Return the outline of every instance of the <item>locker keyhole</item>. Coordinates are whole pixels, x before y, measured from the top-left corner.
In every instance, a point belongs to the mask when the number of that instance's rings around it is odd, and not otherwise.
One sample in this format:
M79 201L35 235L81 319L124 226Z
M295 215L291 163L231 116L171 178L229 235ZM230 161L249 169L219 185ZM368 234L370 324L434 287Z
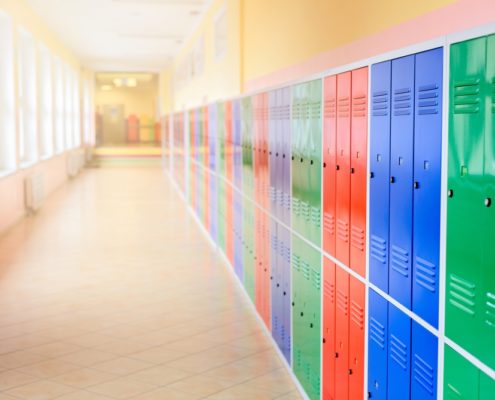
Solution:
M492 200L490 199L492 198L486 198L485 201L485 206L487 207L491 207Z
M403 157L399 157L398 163L400 167L401 166L404 164L404 159Z
M381 162L382 158L381 154L377 154L377 161L378 163Z
M461 177L463 177L467 175L468 173L468 168L465 166L461 166L461 170L460 173Z
M424 161L424 170L428 170L430 168L430 164L429 161Z

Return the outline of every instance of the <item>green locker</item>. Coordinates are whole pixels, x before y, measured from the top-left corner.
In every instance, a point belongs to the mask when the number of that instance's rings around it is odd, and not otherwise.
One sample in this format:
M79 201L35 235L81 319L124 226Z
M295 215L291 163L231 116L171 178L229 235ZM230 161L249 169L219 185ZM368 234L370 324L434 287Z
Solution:
M310 399L320 399L320 384L321 318L321 257L319 253L296 236L292 235L292 289L293 297L292 310L293 332L293 366L294 372L304 388Z
M302 214L302 204L303 194L301 190L302 172L302 165L303 161L301 151L301 141L304 137L304 128L303 111L306 105L306 101L304 94L306 88L306 84L301 84L292 87L292 94L293 98L292 107L292 134L291 141L292 163L292 227L298 233L303 234L304 224L304 220Z
M483 169L484 147L485 115L483 104L483 91L486 73L486 37L451 45L450 74L449 149L447 227L447 264L446 335L467 350L475 354L479 354L480 346L482 311L482 297L481 292L483 231L479 228L484 225L483 214Z
M244 282L245 288L253 303L255 302L255 271L254 248L254 209L252 203L244 197L243 200L243 223L242 227L243 241L243 255L244 277Z
M225 177L225 167L226 163L225 148L225 108L224 103L218 103L217 108L217 138L219 159L218 172L222 177Z
M252 140L253 116L251 97L242 98L241 105L241 124L242 146L242 161L243 165L242 182L242 188L245 195L252 199L254 194L253 156L253 144Z
M479 400L491 400L495 399L495 382L492 378L485 374L481 372L480 373L480 395Z
M445 400L479 400L479 370L467 360L448 346L445 346L444 370L444 396Z

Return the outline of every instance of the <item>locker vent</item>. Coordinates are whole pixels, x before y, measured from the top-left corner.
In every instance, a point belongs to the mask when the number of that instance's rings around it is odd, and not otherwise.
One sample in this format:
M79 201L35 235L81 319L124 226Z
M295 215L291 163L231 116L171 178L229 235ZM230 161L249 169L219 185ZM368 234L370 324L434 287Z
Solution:
M284 191L284 205L287 210L290 210L291 202L291 198L289 193L285 193Z
M321 211L319 207L311 207L311 220L314 225L319 228L321 225Z
M454 82L454 94L453 92L454 100L454 114L474 114L480 112L480 78L474 79L469 79L462 81Z
M312 276L311 278L314 288L319 291L321 288L321 274L319 271L313 270L312 271Z
M488 293L486 293L485 312L485 322L490 328L495 329L495 293L486 292Z
M445 398L448 400L463 400L463 397L461 393L453 386L449 383L447 385L447 392Z
M475 311L476 285L475 284L453 274L449 275L449 281L448 285L449 291L449 303L455 307L468 314L474 317Z
M338 309L340 309L346 316L348 313L348 298L347 294L337 289L336 305Z
M333 96L332 98L326 99L324 103L324 112L325 118L336 118L336 113L337 115L336 108L336 100Z
M317 121L321 119L321 100L317 100L310 103L310 107L311 107L309 116L312 120L316 120Z
M302 271L301 270L301 260L300 256L296 254L292 254L292 265L294 270L298 272Z
M385 349L385 326L375 319L374 317L370 316L369 325L369 331L370 339L377 344L380 348Z
M352 113L353 117L364 117L366 116L367 102L367 96L364 94L356 96L355 95L352 99Z
M388 250L387 241L375 235L371 235L370 242L370 249L371 257L378 261L378 262L382 264L386 264L387 260L387 256Z
M410 266L409 252L397 246L392 245L391 252L391 266L394 271L405 277L409 277L409 264Z
M349 241L349 223L340 219L337 219L337 238L341 240L346 243Z
M323 220L323 229L329 234L333 236L335 233L335 217L330 213L324 213Z
M352 226L351 231L351 246L362 252L365 250L365 231L359 227L355 226Z
M416 257L415 262L414 274L415 276L415 281L418 285L431 292L434 293L436 292L436 281L437 269L435 265L426 260L425 260L420 257Z
M278 241L276 234L272 234L274 235L271 235L271 247L273 251L277 252L279 246Z
M372 107L372 116L388 116L389 108L389 93L390 92L386 91L373 92Z
M349 97L343 97L338 99L338 106L337 104L338 112L338 116L342 118L344 118L349 117L350 113L350 101Z
M426 362L422 358L416 354L414 354L413 367L413 379L425 389L429 394L433 396L434 392L435 384L435 370Z
M495 114L495 78L493 78L492 81L492 113Z
M305 261L301 261L301 268L302 274L305 279L309 281L310 279L310 268L309 264Z
M412 107L412 97L410 88L404 88L402 89L396 89L394 92L394 116L402 116L411 115Z
M329 299L332 304L335 302L335 285L329 281L325 280L324 283L324 296Z
M301 204L300 200L295 197L293 197L292 200L292 208L293 212L296 216L300 216L301 214Z
M418 115L438 114L439 110L439 86L436 84L431 84L429 85L420 86L417 93L418 99Z
M308 222L311 220L311 215L310 206L307 202L301 201L300 205L301 211L301 213L305 221Z
M300 349L296 347L294 349L294 363L296 367L301 368L302 364L302 354Z
M364 328L364 309L357 302L353 301L351 301L351 305L350 312L351 321L361 330L365 329Z
M271 186L270 185L269 192L269 198L272 203L277 203L277 189L275 187Z
M389 352L390 356L403 370L407 370L408 364L408 350L406 345L398 338L395 335L391 334L390 339L390 348Z
M290 104L284 104L281 108L281 119L285 120L289 120L290 118Z

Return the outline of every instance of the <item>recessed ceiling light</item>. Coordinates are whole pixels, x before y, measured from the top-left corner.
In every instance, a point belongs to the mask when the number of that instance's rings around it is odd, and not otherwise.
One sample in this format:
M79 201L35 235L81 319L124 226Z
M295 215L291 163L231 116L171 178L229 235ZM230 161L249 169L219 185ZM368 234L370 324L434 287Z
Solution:
M102 91L111 91L113 88L113 86L111 85L102 85L101 88Z

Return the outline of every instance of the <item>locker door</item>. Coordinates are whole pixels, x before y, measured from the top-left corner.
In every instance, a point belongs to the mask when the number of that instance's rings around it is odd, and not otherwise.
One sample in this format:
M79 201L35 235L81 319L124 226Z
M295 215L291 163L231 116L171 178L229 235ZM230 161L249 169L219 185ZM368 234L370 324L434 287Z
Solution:
M428 331L416 322L412 320L412 347L411 390L411 400L420 400L437 399L437 371L438 349L438 338Z
M476 355L480 339L480 328L483 317L483 300L481 294L482 274L481 270L483 233L480 227L486 223L482 212L484 199L481 178L483 174L483 159L485 115L481 107L481 82L485 80L486 38L481 38L455 44L451 46L450 74L449 155L447 218L447 241L446 336Z
M491 400L495 399L495 382L492 378L485 374L481 372L480 373L480 396L479 400Z
M411 364L411 320L407 315L391 304L389 304L389 341L388 354L389 358L388 365L388 398L406 400L410 398Z
M279 270L281 270L282 282L282 293L281 306L283 310L283 322L281 332L281 340L283 344L283 353L288 363L291 364L291 307L290 303L291 293L291 275L290 271L291 263L290 235L290 231L279 224L278 228L279 236Z
M351 118L351 72L346 72L337 76L337 148L336 183L337 187L336 200L336 257L346 265L349 265L349 235L350 213L350 140Z
M271 246L270 256L271 274L270 280L271 284L272 326L272 336L281 350L283 350L283 346L281 342L281 327L283 323L281 312L282 312L280 299L281 274L280 270L279 253L280 241L278 231L278 225L275 220L271 220L270 242Z
M290 224L291 202L291 150L291 137L292 133L291 128L291 91L289 87L283 89L283 101L281 113L282 113L282 123L283 135L282 139L283 147L282 153L283 169L283 197L282 201L284 210L283 221L288 225Z
M291 216L292 220L292 226L295 231L302 234L303 221L301 213L301 203L302 199L301 186L302 170L300 161L302 156L301 151L301 141L303 136L301 132L302 128L302 110L304 101L302 97L303 85L297 85L292 88L293 93L292 112L291 122L292 126L291 133L292 131L291 150L292 155L291 160L292 178L291 182L292 188L292 212Z
M387 380L388 358L388 302L376 292L371 289L369 291L369 316L368 339L368 387L369 397L373 399L387 400Z
M371 92L372 100L370 125L370 170L370 230L369 267L370 281L384 291L388 293L389 223L389 209L390 149L390 125L391 121L390 112L391 70L391 62L389 61L371 66Z
M336 359L335 362L336 374L335 378L336 384L336 391L335 393L336 399L347 399L349 392L349 373L348 369L349 363L349 280L349 274L339 267L336 267L336 322L335 355Z
M350 267L362 276L365 276L366 262L366 224L367 190L367 165L368 97L368 68L362 68L352 72L352 111L351 134L351 169L350 222L351 226L350 239Z
M323 373L322 377L323 381L323 400L335 400L335 316L336 276L336 265L324 256L323 277Z
M441 48L417 54L415 69L416 74L415 83L416 100L414 138L414 211L413 240L413 273L412 308L414 312L432 325L436 327L438 323L438 291L440 236L440 208L442 133L442 109L443 49Z
M444 381L444 398L447 400L475 400L479 399L480 374L478 369L472 364L448 346L446 344L445 349L445 364Z
M365 285L354 277L350 277L350 307L349 332L349 400L362 400L364 391L364 337L365 315Z
M390 215L390 257L389 280L389 294L406 307L411 308L412 270L411 266L412 250L413 186L414 104L414 85L415 55L392 60L392 94L393 106L391 126L391 140Z
M270 207L271 213L278 217L277 190L277 184L278 186L277 178L278 168L276 155L277 151L278 122L277 117L278 106L277 97L278 91L271 91L269 94L269 154L270 176L270 191L269 189Z
M484 300L480 303L484 305L481 338L478 342L480 347L478 357L490 367L495 369L495 320L495 270L494 266L495 254L495 205L490 203L495 202L495 86L495 34L487 38L487 74L485 94L486 98L485 105L485 153L484 178L485 194L484 207L478 204L478 208L483 208L484 231L483 236L482 281L482 294Z
M323 156L323 249L330 254L335 256L336 235L335 224L336 190L336 154L337 150L336 146L337 110L337 75L325 78L324 84L324 122L323 145L324 149Z
M205 168L209 168L209 141L208 137L209 133L208 129L208 107L205 106L203 109L204 127L203 126L204 142L204 155L203 164ZM210 210L209 179L209 171L205 169L204 194L204 206L205 214L204 223L206 228L209 228L210 224Z

